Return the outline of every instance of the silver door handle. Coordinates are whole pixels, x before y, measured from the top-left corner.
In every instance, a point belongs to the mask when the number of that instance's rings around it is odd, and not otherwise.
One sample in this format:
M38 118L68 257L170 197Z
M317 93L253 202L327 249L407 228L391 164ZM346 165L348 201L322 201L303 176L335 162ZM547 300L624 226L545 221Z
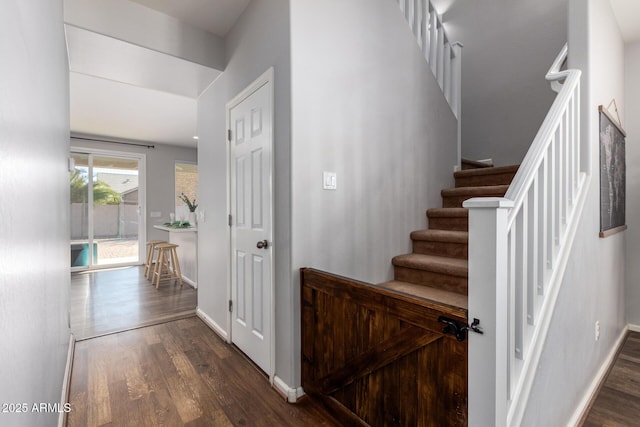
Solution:
M267 249L268 247L268 242L265 238L265 240L257 242L257 245L256 245L258 249Z

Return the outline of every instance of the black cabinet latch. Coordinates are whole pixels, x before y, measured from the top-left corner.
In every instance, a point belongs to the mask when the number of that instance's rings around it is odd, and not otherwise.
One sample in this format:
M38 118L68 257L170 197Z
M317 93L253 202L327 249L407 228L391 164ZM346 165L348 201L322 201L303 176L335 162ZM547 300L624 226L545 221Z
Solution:
M444 316L440 316L437 321L446 325L443 328L443 333L447 334L454 335L458 341L463 341L466 339L467 331L469 329L479 334L483 334L483 330L480 326L480 319L474 318L471 325L452 319L448 318Z

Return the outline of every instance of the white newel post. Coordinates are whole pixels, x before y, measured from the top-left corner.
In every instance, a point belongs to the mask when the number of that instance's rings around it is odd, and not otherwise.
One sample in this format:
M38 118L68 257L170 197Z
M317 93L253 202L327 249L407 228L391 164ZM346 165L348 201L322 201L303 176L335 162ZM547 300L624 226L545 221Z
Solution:
M470 427L504 427L507 421L508 341L508 306L507 273L508 239L507 229L508 213L514 205L513 201L503 198L473 198L464 202L463 206L469 209L469 278L468 283L469 323L476 318L480 320L480 327L485 331L482 335L470 331L468 340L468 419Z

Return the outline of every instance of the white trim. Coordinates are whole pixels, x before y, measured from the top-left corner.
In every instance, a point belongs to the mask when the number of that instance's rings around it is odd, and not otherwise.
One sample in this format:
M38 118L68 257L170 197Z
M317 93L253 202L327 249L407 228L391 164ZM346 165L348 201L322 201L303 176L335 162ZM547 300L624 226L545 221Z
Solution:
M296 403L298 399L305 395L304 391L301 387L293 388L286 384L282 379L275 375L273 383L274 387L284 395L289 403Z
M591 383L584 394L573 415L567 424L567 426L578 426L578 425L595 396L598 391L601 384L604 380L610 368L615 362L616 356L621 347L624 343L624 340L628 331L639 327L635 325L627 325L622 330L614 345L597 372Z
M640 325L630 324L628 324L627 327L629 331L638 332L640 332Z
M535 330L531 340L531 347L525 360L522 370L523 376L519 381L513 394L513 399L507 413L507 426L514 426L521 424L533 384L552 319L567 263L572 251L575 236L578 227L581 223L582 215L590 183L591 175L581 174L581 183L578 187L580 191L572 217L568 219L569 227L566 231L564 241L558 251L560 255L557 261L557 267L554 269L548 285L550 292L546 298L540 311L539 327Z
M93 251L89 250L90 266L71 267L71 272L84 271L89 271L119 267L143 265L146 252L147 230L146 191L147 193L146 170L146 153L121 151L101 149L83 146L70 146L69 153L117 157L115 158L136 159L138 162L138 201L139 211L138 244L138 261L124 263L95 265L95 260L93 260ZM89 215L89 240L94 241L93 230L93 216ZM93 206L93 192L89 192L89 204Z
M196 309L196 314L204 323L224 340L229 343L229 334L221 327L211 318L198 307Z
M66 365L64 374L63 379L61 397L60 404L61 402L61 408L64 408L64 406L68 401L68 397L70 386L74 352L75 348L75 339L73 334L71 333L69 337L69 344ZM63 409L59 414L58 423L58 427L63 427L66 425L67 417L67 413Z
M227 211L230 215L232 210L231 201L231 149L226 133L231 128L230 117L230 111L252 94L264 86L268 84L271 107L270 163L269 184L271 201L270 206L270 235L268 239L271 247L270 266L271 275L270 292L271 303L269 345L269 381L273 386L275 379L275 272L275 267L274 216L274 208L275 200L274 187L275 119L275 90L274 67L270 67L265 72L229 101L226 103L225 136L227 155ZM233 267L232 244L232 227L229 225L227 233L228 248L227 291L227 300L232 300L232 271ZM232 315L230 311L227 316L228 336L228 341L232 342Z

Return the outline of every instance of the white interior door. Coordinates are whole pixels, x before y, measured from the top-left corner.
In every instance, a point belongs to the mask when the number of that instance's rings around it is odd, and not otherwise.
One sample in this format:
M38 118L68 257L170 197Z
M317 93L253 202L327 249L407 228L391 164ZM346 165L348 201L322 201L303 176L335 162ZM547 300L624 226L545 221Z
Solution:
M272 195L271 176L272 154L273 80L271 70L260 78L227 105L230 140L230 191L231 227L231 291L232 306L231 340L263 370L271 375L271 356L272 286L271 282L272 260Z

